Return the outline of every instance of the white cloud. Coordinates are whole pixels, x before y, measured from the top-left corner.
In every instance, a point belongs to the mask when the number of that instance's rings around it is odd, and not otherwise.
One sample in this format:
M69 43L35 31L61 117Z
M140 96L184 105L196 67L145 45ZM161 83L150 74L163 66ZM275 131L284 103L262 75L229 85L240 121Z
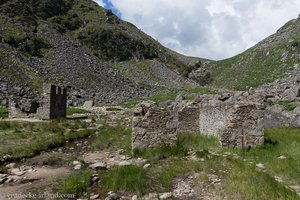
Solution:
M103 7L105 7L105 4L103 0L94 0L97 4Z
M273 33L288 21L297 17L300 12L300 0L195 0L153 0L149 1L141 0L111 0L114 6L121 11L123 19L134 24L142 30L156 39L166 46L179 52L188 55L216 59L220 59L232 56L243 51Z

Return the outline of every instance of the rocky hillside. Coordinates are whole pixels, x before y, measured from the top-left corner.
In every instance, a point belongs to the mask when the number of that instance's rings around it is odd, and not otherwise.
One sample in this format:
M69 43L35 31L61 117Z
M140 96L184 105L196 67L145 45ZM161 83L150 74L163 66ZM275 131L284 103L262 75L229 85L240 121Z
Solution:
M212 81L213 86L239 90L245 90L251 87L256 87L266 83L272 82L279 78L285 77L291 70L299 65L300 61L300 17L297 19L291 20L281 28L274 34L259 43L253 47L238 55L225 60L217 61L203 62L201 67L197 70L190 74L191 77L195 76L202 80L208 79L208 82Z
M73 88L72 96L73 100L80 103L87 99L93 99L99 103L112 104L119 103L127 99L143 96L147 96L159 90L156 86L179 87L193 87L199 84L184 77L194 68L198 60L178 55L164 47L132 25L117 18L111 11L103 9L91 0L9 0L1 0L0 5L0 94L2 99L12 96L22 100L38 98L41 91L43 82L47 82L62 85L67 85Z

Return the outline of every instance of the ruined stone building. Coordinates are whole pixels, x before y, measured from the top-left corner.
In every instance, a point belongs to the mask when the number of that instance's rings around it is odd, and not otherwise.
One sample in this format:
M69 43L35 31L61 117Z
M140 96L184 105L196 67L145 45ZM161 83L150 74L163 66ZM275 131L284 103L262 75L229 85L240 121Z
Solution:
M63 88L53 85L49 84L45 84L43 90L43 99L40 106L37 111L37 117L43 119L51 119L62 118L66 118L67 97L67 88Z
M264 139L264 128L262 124L263 112L258 104L247 102L236 102L222 103L215 105L204 105L193 102L188 104L177 110L172 110L159 107L155 104L143 103L137 106L133 122L132 145L133 150L154 147L162 145L175 145L177 142L177 137L178 133L189 134L200 134L218 137L221 145L222 146L244 148L248 148L263 143Z
M27 106L25 105L20 106L19 103L15 102L12 100L10 100L9 107L9 117L12 118L20 118L33 117L43 119L47 119L66 118L67 98L67 88L64 88L60 87L50 84L44 84L43 89L42 98L40 102L36 102L34 101L30 102Z

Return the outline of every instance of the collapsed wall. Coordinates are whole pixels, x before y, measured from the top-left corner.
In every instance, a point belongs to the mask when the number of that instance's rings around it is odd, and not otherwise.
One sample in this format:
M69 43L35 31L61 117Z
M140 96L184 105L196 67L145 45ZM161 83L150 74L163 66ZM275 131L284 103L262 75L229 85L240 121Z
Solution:
M135 110L135 117L133 118L132 137L132 150L140 149L149 148L155 147L163 145L172 145L176 144L177 140L177 123L174 115L167 109L159 107L157 105L146 103L141 103Z
M33 101L24 103L21 102L23 106L21 108L20 103L17 103L10 99L9 104L9 118L21 118L36 117L42 119L47 119L66 118L67 100L67 88L62 88L54 85L48 84L44 84L43 89L43 93L41 102Z
M245 148L257 145L263 143L264 139L264 130L262 121L263 117L263 112L257 104L249 102L240 102L236 104L230 103L223 103L219 105L211 106L205 106L200 108L200 120L199 127L200 133L210 135L216 136L220 138L220 142L222 146L231 147L238 147Z
M218 104L205 104L189 103L187 104L177 111L171 111L165 108L158 107L157 105L146 103L148 104L143 103L137 106L135 110L135 116L133 120L132 145L133 150L159 146L165 144L170 145L177 144L177 132L186 133L203 134L218 137L222 146L231 147L247 148L261 144L264 139L264 130L262 121L264 113L263 109L257 104L249 102L223 102Z

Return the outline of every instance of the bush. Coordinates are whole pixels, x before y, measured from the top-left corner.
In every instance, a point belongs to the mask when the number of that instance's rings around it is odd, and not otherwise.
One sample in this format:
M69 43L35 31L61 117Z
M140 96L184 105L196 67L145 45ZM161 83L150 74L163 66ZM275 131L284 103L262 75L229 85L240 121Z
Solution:
M44 19L46 19L55 16L66 14L73 4L73 0L31 0L30 3L34 12L38 16Z
M8 34L3 37L3 41L8 44L16 48L26 54L28 54L32 56L36 56L41 57L42 55L42 50L50 48L50 45L42 38L35 35L30 35L32 36L26 35L18 35Z

